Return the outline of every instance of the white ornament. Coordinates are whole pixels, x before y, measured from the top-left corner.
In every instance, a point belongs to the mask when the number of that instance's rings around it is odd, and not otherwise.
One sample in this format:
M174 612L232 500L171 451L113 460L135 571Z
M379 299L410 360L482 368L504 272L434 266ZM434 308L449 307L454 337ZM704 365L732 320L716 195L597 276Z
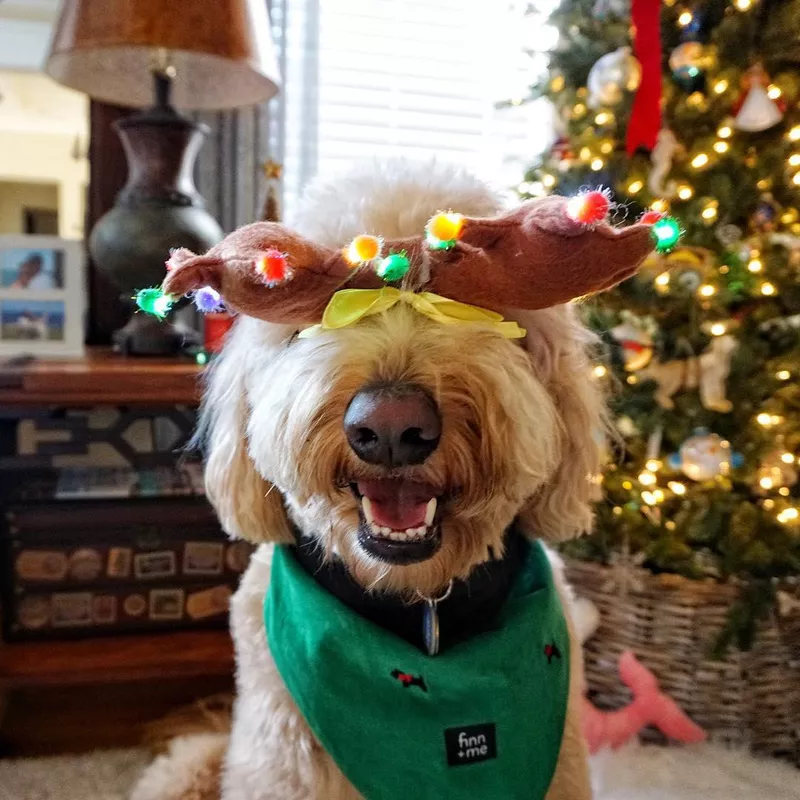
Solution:
M664 183L671 169L674 155L679 146L678 141L673 132L667 128L663 128L658 134L656 144L651 154L651 161L653 166L648 177L648 188L656 196L667 198L674 197L676 192L675 182Z
M630 47L622 47L597 59L590 71L587 82L587 87L589 92L588 105L593 108L615 105L621 102L623 98L623 91L635 91L639 86L641 79L641 65L632 52Z
M681 271L677 274L676 281L680 286L688 292L692 293L696 292L702 282L702 275L696 270L688 268Z
M688 439L681 445L679 453L680 463L680 468L686 476L695 481L707 481L729 472L732 458L730 443L724 440L718 434L702 432L696 434Z
M622 350L625 369L631 372L637 371L647 366L653 356L653 338L650 331L627 320L611 329L610 333L620 346Z
M646 558L644 552L631 555L629 543L625 542L622 551L610 554L608 576L602 586L602 592L618 591L621 597L626 597L630 591L639 592L644 591L645 585L643 579L646 573L642 566Z
M742 239L743 232L740 227L732 223L729 223L718 226L714 232L716 237L720 242L720 243L727 247L731 246Z
M738 345L734 336L725 335L713 338L707 349L700 356L663 362L655 358L641 373L641 378L654 380L659 385L654 397L665 410L674 408L673 396L683 390L699 389L701 401L704 408L722 413L730 412L733 406L726 396L726 381L729 374L732 356Z
M762 65L756 64L747 71L743 80L743 84L746 88L746 95L742 104L734 119L734 125L737 129L749 132L759 132L767 130L778 124L783 118L783 113L776 102L769 97L768 90L769 78Z
M784 116L780 110L769 97L765 88L759 86L750 90L739 112L735 118L734 124L737 129L749 132L759 132L767 130L780 122Z

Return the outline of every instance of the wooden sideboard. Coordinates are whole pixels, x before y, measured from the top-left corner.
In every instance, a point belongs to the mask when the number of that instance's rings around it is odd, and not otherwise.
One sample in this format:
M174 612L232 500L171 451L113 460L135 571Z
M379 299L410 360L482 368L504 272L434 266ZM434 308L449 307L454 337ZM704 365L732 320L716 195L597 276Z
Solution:
M83 359L57 360L36 359L22 363L7 362L0 366L0 406L50 406L75 407L93 405L195 405L199 402L202 368L192 361L120 357L107 348L89 348Z
M105 686L105 693L118 691L121 699L132 685L161 686L165 681L182 688L181 702L185 702L191 680L203 686L229 685L233 670L233 654L229 633L224 630L212 630L128 635L28 643L0 643L0 720L4 700L18 692L35 698L40 692L73 693L83 687L91 693ZM38 360L0 365L0 408L84 408L102 406L136 406L140 407L195 406L199 403L202 368L192 361L123 358L104 348L90 348L83 359L63 360ZM9 705L8 724L12 727L12 709ZM170 707L165 699L164 709L152 710L152 714Z

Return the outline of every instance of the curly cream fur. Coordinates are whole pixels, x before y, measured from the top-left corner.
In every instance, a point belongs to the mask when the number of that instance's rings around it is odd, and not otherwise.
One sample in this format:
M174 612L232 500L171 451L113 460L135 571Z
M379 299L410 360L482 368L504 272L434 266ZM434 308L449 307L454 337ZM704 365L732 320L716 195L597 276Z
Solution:
M465 577L493 551L500 553L505 529L517 516L530 536L557 541L590 528L590 477L598 471L598 435L603 425L603 399L590 374L588 349L593 343L571 307L506 314L528 329L522 345L477 325L441 325L402 305L348 328L307 339L296 339L293 329L240 318L211 377L203 411L203 428L208 450L207 491L229 533L258 542L285 541L290 537L290 520L304 535L313 537L329 557L339 556L362 586L404 593L436 591L452 578ZM429 561L406 566L387 565L366 554L357 543L358 505L347 484L387 473L357 460L345 440L342 422L349 401L363 385L373 382L410 381L425 387L438 404L444 424L439 447L424 464L396 470L394 474L428 482L441 491L442 547ZM233 603L232 624L237 650L239 695L223 784L224 800L354 800L358 797L311 735L280 680L266 644L260 605L268 580L268 552L261 549ZM423 178L385 170L370 174L366 195L364 174L310 190L297 227L326 245L339 245L363 231L400 235L418 232L433 212L452 207L468 214L489 214L498 207L490 190L462 173L429 166ZM575 677L559 769L547 800L581 800L589 796L576 704L581 684Z

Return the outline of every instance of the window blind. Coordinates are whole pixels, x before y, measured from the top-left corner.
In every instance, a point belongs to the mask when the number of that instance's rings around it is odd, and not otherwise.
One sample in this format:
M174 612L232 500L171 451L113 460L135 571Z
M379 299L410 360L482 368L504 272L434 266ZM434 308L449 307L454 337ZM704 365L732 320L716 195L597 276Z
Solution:
M289 216L304 183L317 172L332 173L359 159L401 156L416 159L436 157L465 165L501 187L519 183L523 163L529 162L548 135L549 117L528 107L497 109L496 103L510 96L536 65L524 51L519 32L522 15L518 3L493 0L283 0L286 63L285 72L284 205Z

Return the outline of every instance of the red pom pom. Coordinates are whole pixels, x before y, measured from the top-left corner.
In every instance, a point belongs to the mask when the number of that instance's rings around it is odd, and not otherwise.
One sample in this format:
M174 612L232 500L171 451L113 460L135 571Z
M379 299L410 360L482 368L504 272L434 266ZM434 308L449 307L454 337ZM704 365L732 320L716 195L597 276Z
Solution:
M610 196L604 191L597 190L577 195L569 200L567 206L567 212L570 218L576 222L589 226L593 226L606 221L611 205Z
M665 212L661 212L652 210L649 210L643 214L639 220L640 224L653 225L662 219L666 216Z
M265 254L256 264L256 269L266 283L270 284L284 281L288 276L288 267L286 255L276 249L269 249Z

